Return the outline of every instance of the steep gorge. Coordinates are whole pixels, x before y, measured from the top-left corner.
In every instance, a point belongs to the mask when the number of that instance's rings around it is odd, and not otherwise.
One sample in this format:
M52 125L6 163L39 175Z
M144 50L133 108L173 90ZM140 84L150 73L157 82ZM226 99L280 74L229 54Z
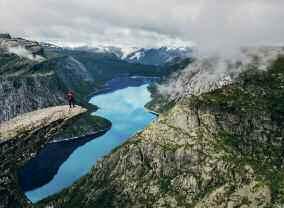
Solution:
M71 90L75 91L77 104L89 108L93 107L88 104L89 95L104 89L106 82L121 76L138 76L159 77L166 76L173 71L178 70L188 64L189 60L181 60L169 64L165 66L153 66L131 63L119 59L112 54L87 51L76 49L76 50L58 47L48 44L40 43L20 38L13 38L5 33L0 38L0 121L6 121L20 114L47 107L66 103L65 98L66 91Z
M279 57L267 72L252 68L240 74L239 78L234 83L208 93L204 93L198 96L185 97L173 105L171 109L162 114L158 120L99 162L88 175L82 178L71 187L54 196L40 202L36 207L85 207L196 207L200 208L223 207L273 207L282 206L284 201L283 151L284 123L284 58Z

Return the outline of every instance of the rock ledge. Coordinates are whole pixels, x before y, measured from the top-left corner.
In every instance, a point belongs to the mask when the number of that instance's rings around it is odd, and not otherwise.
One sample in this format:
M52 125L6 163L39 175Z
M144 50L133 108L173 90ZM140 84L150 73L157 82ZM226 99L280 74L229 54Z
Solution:
M60 120L67 120L74 117L87 111L88 110L83 108L79 106L71 109L66 105L63 106L59 106L51 107L23 114L3 123L0 123L0 142L3 141L15 138L18 135L24 132L31 131L31 130L45 127L54 122Z

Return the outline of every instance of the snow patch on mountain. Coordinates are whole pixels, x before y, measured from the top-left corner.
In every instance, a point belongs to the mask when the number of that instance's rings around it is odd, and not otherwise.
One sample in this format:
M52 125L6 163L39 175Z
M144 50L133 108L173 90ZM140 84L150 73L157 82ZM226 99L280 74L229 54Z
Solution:
M126 57L125 60L131 63L135 63L147 65L164 65L176 59L182 59L191 58L193 50L189 47L162 47L158 48L143 48L133 52Z
M138 47L121 47L120 49L122 53L121 57L119 58L124 59L126 59L128 56L136 51L140 50L139 49Z
M142 51L138 51L134 53L133 52L132 56L128 57L129 60L139 61L144 55L145 57L145 53Z

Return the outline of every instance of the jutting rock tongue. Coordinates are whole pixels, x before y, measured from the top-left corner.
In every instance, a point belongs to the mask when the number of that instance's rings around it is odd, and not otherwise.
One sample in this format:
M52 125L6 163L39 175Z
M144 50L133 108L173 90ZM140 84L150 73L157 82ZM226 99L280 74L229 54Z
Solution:
M67 125L67 121L72 119L81 114L85 113L87 110L78 106L70 111L68 106L55 106L23 114L6 122L0 123L0 156L1 160L0 167L0 207L15 208L24 207L28 207L28 203L22 191L19 189L16 172L18 168L33 157L44 145L50 141L53 137L63 126Z

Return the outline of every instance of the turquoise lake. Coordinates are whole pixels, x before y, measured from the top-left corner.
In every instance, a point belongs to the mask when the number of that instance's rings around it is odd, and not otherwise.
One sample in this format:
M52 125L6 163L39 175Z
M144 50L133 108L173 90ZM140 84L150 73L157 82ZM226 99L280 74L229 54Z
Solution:
M89 172L91 168L95 165L97 161L101 159L115 148L126 141L137 132L143 129L157 117L149 112L143 106L151 100L151 93L147 90L148 84L144 84L140 86L129 87L104 94L94 96L90 101L90 103L97 105L100 109L93 114L104 117L112 122L112 128L105 134L90 141L74 150L65 162L62 163L57 173L49 183L25 193L28 198L33 202L36 202L48 196L56 193L69 186L82 176Z

